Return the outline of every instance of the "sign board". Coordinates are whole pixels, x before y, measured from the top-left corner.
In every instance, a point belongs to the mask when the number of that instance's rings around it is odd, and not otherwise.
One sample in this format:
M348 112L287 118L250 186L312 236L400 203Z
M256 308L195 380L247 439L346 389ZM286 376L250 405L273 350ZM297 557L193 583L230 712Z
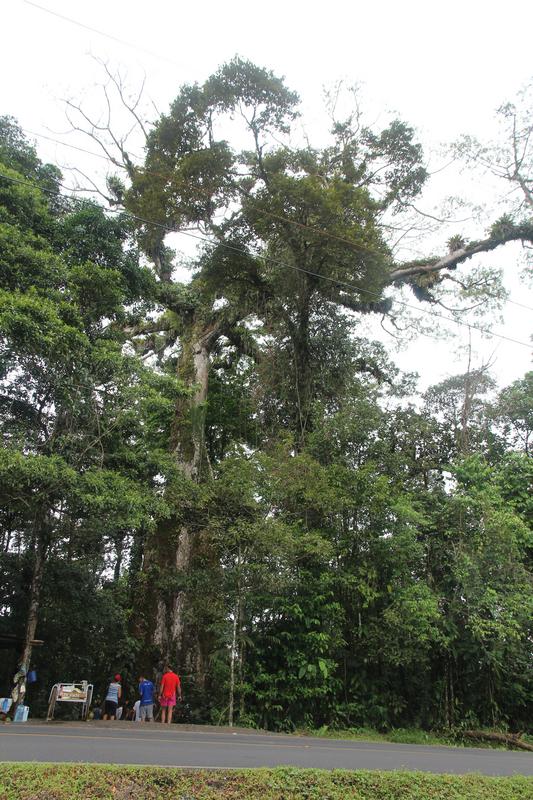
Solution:
M57 684L58 689L57 694L56 701L67 702L79 702L84 703L87 701L88 691L88 684L85 682L81 684L63 683Z
M60 702L73 703L78 703L82 705L81 712L81 717L83 720L87 719L88 714L92 700L93 690L93 685L85 681L78 683L70 682L58 683L53 686L50 693L47 720L53 719L56 703Z

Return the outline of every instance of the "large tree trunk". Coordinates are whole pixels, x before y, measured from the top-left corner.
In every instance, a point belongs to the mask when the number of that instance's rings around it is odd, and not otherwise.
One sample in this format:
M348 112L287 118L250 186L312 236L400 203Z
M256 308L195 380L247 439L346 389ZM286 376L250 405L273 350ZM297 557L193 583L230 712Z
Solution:
M194 327L189 336L182 339L182 352L178 366L177 375L190 390L190 396L178 398L171 436L171 445L177 464L189 479L199 482L209 469L205 445L205 420L211 350L218 336L216 328L210 326L196 331Z
M234 716L235 682L235 663L237 655L237 631L239 616L239 611L237 607L234 612L234 616L232 628L232 638L230 656L230 678L229 697L228 720L228 726L233 728Z
M299 300L299 307L295 324L292 330L292 337L294 357L296 414L295 415L296 428L295 432L297 449L301 449L305 444L306 434L313 429L313 424L311 408L313 400L313 380L311 360L311 338L310 329L311 299L312 291L306 279Z
M21 676L15 684L18 691L18 696L13 705L12 712L14 717L18 705L24 703L26 675L29 670L33 646L38 620L39 605L48 545L47 534L44 523L44 514L36 524L34 542L34 554L32 570L32 575L29 592L29 602L24 637L24 642L19 664Z
M21 658L21 665L26 671L29 669L32 651L32 643L35 638L38 619L39 604L45 565L47 545L42 531L37 533L34 556L34 561L29 596L29 602L24 641L24 645Z
M138 584L136 608L136 632L143 640L142 663L148 668L154 669L154 662L166 661L183 674L192 677L197 688L202 690L206 676L207 650L188 589L188 581L198 549L203 547L201 526L195 517L194 508L186 511L177 507L175 515L161 521L146 543L142 572ZM177 374L190 392L177 400L171 435L171 451L185 479L194 483L199 483L209 479L211 471L205 445L205 420L211 350L219 335L214 326L193 326L182 340L182 349Z

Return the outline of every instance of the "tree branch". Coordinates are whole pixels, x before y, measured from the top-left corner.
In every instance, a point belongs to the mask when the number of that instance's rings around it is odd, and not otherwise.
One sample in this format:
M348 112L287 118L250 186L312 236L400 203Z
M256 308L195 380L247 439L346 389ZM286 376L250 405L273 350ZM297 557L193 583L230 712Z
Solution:
M379 313L386 315L390 312L392 305L392 301L389 297L375 302L369 301L362 301L347 295L342 294L338 297L338 301L341 305L350 310L359 313Z
M456 268L461 263L480 253L489 252L510 241L522 241L533 242L533 223L529 222L519 225L510 225L509 230L498 236L492 236L459 249L455 250L444 257L406 263L391 272L388 283L402 282L420 276Z
M138 325L125 327L121 329L126 336L131 337L156 333L168 332L174 328L174 325L171 320L167 319L163 316L157 320L150 322L145 322Z

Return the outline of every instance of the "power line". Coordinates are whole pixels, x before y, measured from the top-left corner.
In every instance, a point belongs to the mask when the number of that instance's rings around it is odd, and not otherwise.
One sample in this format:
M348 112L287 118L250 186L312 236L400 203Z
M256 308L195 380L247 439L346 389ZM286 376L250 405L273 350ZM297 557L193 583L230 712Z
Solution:
M505 301L516 306L533 312L533 307L527 305L513 300L509 298Z
M333 240L339 241L351 247L357 251L383 256L383 252L355 242L349 239L331 233L325 229L312 226L276 213L264 208L250 196L246 195L247 201L265 215L283 222ZM110 157L85 148L67 143L53 137L23 128L26 133L87 154L105 161L126 171L126 167L117 163ZM168 173L150 170L143 167L137 169L145 175L149 175L167 180L172 176ZM210 200L213 194L203 187L195 186L194 190L197 194L204 195Z
M477 331L486 335L513 343L531 349L532 345L505 335L477 325L450 317L433 310L425 309L395 298L390 298L391 302L418 312L425 313L437 318ZM202 242L211 247L222 247L249 256L249 252L243 248L223 242L214 242L203 236L186 231L181 231L159 222L149 220L129 212L118 209L109 209L109 213L119 213L138 222L160 228L169 233L181 234ZM330 282L340 287L345 287L360 294L367 294L379 300L383 299L381 294L345 281L302 268L263 254L256 256L267 262L271 263ZM22 180L0 173L0 177L10 182L26 186L56 196L53 190L41 188L37 184ZM82 198L62 195L62 198L71 202L83 202ZM61 183L57 185L65 188Z
M49 9L31 0L24 0L25 3L65 21L126 45L132 48L141 50L157 58L182 66L173 60L130 42L80 22L72 18ZM323 229L318 229L314 227L261 208L262 213L302 229L306 229L332 239L340 241L362 252L383 254L371 248L356 243L344 237L337 236ZM81 148L77 148L49 137L43 137L59 143L102 158L106 158L100 154L92 153ZM143 170L145 174L149 174L167 179L168 175L147 170ZM257 206L253 199L247 196L248 201ZM196 191L202 193L201 187L196 187ZM112 159L107 158L110 163L114 163ZM211 196L205 189L204 194ZM32 134L38 136L42 134Z
M383 253L374 249L359 245L347 239L329 233L328 231L296 221L270 211L268 209L260 208L261 212L267 215L298 227L306 229L316 234L340 241L349 245L359 250L376 255L382 256ZM116 166L116 164L109 156L75 145L60 140L54 137L27 129L22 128L26 133L60 145L89 155L98 158ZM142 168L142 174L151 175L165 179L169 178L171 174L149 170ZM533 312L533 307L524 304L507 298L505 302L525 309ZM201 194L211 197L211 193L201 187L195 187L195 191ZM259 206L252 201L252 205Z
M72 18L51 10L30 0L24 0L25 3L70 23L81 27L103 36L122 43L134 49L142 50L157 58L162 58L167 61L177 64L177 62L155 53L143 47L106 33L100 30L80 22ZM327 231L322 229L317 229L313 227L274 213L262 208L262 212L274 218L277 218L287 223L316 232L329 237L343 242L361 251L370 252L376 252L364 246L358 245L348 239L331 234ZM166 179L166 175L152 171L144 170L145 174L158 175ZM72 146L49 137L43 137L67 146ZM100 154L90 153L93 155L102 158L106 158ZM84 152L91 153L88 151L84 151L83 148L74 148ZM41 136L43 135L34 133L33 135ZM115 163L108 158L109 163ZM196 191L201 191L198 186Z
M36 3L31 0L23 0L24 3L50 15L106 38L118 43L125 45L133 49L140 50L154 58L160 59L179 67L183 68L184 65L169 57L163 54L154 52L144 46L133 43L98 29Z
M23 0L26 4L69 23L130 47L144 52L155 58L158 58L181 67L184 66L176 61L160 53L156 53L143 46L112 35L36 3L31 0ZM348 239L334 235L323 229L319 229L274 213L261 207L262 213L284 222L345 243L357 250L382 256L381 252L358 244ZM110 157L69 144L45 135L28 131L32 135L40 137L105 160L117 166ZM508 298L506 302L533 312L533 308ZM144 169L142 173L166 179L169 175ZM202 193L201 187L194 187L198 193ZM207 197L208 192L204 190L203 192ZM252 199L248 197L248 202Z
M117 166L113 160L109 156L69 143L48 135L25 128L21 128L25 133L60 145L95 157ZM126 170L125 166L120 168Z
M532 345L502 334L495 333L489 329L444 315L433 310L424 309L395 298L390 298L391 302L415 311L419 311L449 322L504 340L532 349ZM339 286L348 288L355 292L369 295L379 300L383 299L381 294L355 285L349 282L330 277L307 269L295 266L262 254L257 257L271 263L327 281ZM142 223L158 227L170 233L176 233L185 235L203 242L212 247L222 246L237 252L249 255L247 250L222 242L213 242L202 236L185 231L180 231L160 223L154 222L126 212L128 216Z

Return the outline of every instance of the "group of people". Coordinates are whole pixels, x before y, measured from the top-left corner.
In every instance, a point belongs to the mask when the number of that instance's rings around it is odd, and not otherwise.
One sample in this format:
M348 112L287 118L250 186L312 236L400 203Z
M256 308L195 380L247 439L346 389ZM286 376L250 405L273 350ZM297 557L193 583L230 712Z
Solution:
M172 721L173 711L177 703L183 701L180 677L168 666L165 666L159 684L157 694L155 684L142 673L139 678L138 698L131 709L121 702L123 698L122 679L121 674L116 674L108 687L103 706L103 720L130 719L143 722L153 722L156 695L161 711L161 722L169 725ZM97 708L94 719L101 718Z

